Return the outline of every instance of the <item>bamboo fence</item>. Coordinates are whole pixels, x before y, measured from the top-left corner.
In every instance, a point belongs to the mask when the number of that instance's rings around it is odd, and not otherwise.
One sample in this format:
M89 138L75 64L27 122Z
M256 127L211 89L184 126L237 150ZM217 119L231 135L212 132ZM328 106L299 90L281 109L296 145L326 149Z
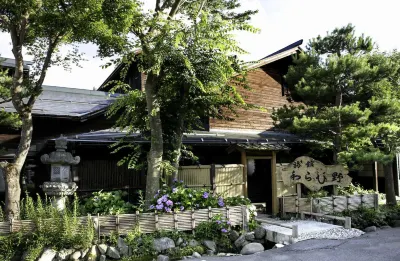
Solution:
M338 212L342 212L345 210L355 210L360 207L373 208L378 208L379 196L378 194L366 194L362 195L342 196L336 196L317 198L310 198L288 197L281 197L280 199L281 213L299 213L303 212L320 213L326 214L331 213Z
M210 221L216 215L221 215L222 219L229 220L232 226L247 226L247 206L234 206L232 207L203 209L171 213L141 213L104 216L99 215L95 216L79 217L78 220L81 225L86 225L90 219L93 223L97 237L108 235L114 231L122 235L126 234L130 231L137 225L142 233L152 233L160 230L169 231L173 230L184 231L193 231L201 222ZM0 234L8 234L22 230L25 234L35 231L35 223L30 220L12 220L9 222L0 222Z

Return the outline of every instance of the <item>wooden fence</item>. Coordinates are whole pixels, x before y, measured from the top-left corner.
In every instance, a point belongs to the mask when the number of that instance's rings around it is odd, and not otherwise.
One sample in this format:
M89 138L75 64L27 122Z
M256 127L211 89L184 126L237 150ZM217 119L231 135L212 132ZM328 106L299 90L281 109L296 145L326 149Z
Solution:
M238 226L236 225L246 226L247 222L247 206L233 206L235 207L216 208L212 208L172 213L164 213L160 214L156 213L145 213L127 214L107 216L95 216L79 217L78 220L81 225L85 225L91 218L98 237L108 235L112 232L117 232L120 234L125 234L132 230L135 225L138 225L142 233L152 233L159 230L164 230L168 231L172 230L187 231L194 230L200 222L209 221L216 215L221 215L222 218L230 221L232 226ZM27 233L34 231L35 227L35 223L30 220L12 220L9 222L0 222L0 234L7 234L18 231L22 229Z
M282 213L299 213L303 212L320 213L325 213L323 214L338 212L342 212L345 210L355 210L360 207L373 208L378 208L379 196L378 194L366 194L364 195L340 196L336 196L317 198L280 197L280 205Z
M197 189L207 188L219 194L229 197L236 196L240 196L244 195L243 192L244 181L243 180L243 170L244 166L240 164L218 165L211 165L187 166L179 167L178 179L184 181L185 185L192 188Z

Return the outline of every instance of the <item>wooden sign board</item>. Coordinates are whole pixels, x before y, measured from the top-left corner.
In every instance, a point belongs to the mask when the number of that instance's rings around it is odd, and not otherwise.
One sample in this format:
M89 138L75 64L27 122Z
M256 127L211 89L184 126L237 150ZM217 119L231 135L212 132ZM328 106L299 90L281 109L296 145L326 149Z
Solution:
M342 165L325 165L321 162L307 156L303 156L298 158L292 163L285 167L281 169L283 183L288 186L299 183L303 184L308 188L313 191L319 191L322 187L332 185L339 185L343 187L350 186L352 178L348 174L348 170Z

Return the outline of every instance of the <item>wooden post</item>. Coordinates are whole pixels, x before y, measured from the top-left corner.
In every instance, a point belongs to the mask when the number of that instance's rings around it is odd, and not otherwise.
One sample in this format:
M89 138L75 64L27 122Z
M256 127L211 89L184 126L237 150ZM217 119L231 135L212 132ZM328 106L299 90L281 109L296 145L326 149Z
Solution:
M13 233L13 220L15 219L11 218L9 224L10 222L10 233Z
M285 217L286 216L285 207L285 197L283 194L281 202L282 204L281 208L282 210L282 217Z
M278 214L279 208L279 203L277 193L277 184L276 165L276 152L274 151L272 151L271 173L271 179L272 197L272 212L274 215Z
M351 229L351 217L345 217L345 227L344 225L345 229Z
M243 230L247 232L248 230L248 211L247 206L243 206L241 207L242 209L242 220Z
M140 220L139 211L136 211L135 213L136 219L136 223L139 229L140 229Z
M332 195L332 211L335 212L335 197L336 196Z
M333 185L333 195L338 195L338 190L337 185Z
M195 226L195 218L194 211L192 208L191 213L191 227L193 232L194 232Z
M116 215L116 231L118 235L119 233L119 215ZM100 231L100 227L99 225L99 229ZM100 221L99 224L100 226Z
M311 196L310 201L310 213L313 213L313 199Z
M298 238L299 234L298 225L293 225L292 228L292 237L294 238Z
M100 239L100 216L98 212L97 217L97 230L96 228L98 239Z
M300 219L303 220L305 219L305 213L303 212L301 212Z
M375 161L373 164L373 187L375 191L375 192L379 193L378 184L378 163Z
M377 210L378 210L379 206L379 195L380 194L376 193L374 195L374 209Z
M154 216L155 218L155 230L158 231L159 229L159 217L157 212L156 211Z
M226 220L228 220L229 222L230 216L230 211L229 207L226 207Z
M247 158L246 151L244 150L242 151L241 152L241 163L244 167L243 168L243 196L248 197L248 189L247 172Z
M214 195L216 195L216 186L215 177L216 173L215 164L211 164L210 173L210 181L213 194Z
M208 207L208 220L211 221L212 219L212 211L211 207Z
M177 230L178 230L178 216L176 212L176 211L175 209L173 215L174 221L174 229Z

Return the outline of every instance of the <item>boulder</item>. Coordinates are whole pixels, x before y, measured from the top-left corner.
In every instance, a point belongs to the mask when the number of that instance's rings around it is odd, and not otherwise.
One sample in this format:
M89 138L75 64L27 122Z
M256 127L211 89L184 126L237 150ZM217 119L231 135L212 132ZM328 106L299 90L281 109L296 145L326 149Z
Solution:
M394 220L393 223L393 227L400 227L400 220Z
M45 249L42 254L38 260L39 261L51 261L56 257L57 253L55 250L51 249Z
M121 237L119 237L117 243L118 248L121 256L129 256L129 247Z
M250 243L251 242L249 242L246 240L244 235L241 235L234 243L234 244L236 247L236 248L240 249L244 247L246 245Z
M157 257L157 261L169 261L169 257L164 255L160 255Z
M381 226L380 229L390 229L391 227L387 225L383 226Z
M266 231L265 228L264 228L260 226L259 226L255 229L254 234L256 239L264 239L266 235Z
M81 257L82 259L86 257L87 253L89 252L89 248L81 250Z
M90 261L96 261L100 255L100 253L96 245L92 245L92 246L88 252L86 256L87 256L87 260Z
M80 259L82 256L82 252L80 251L76 251L70 256L70 260L76 261Z
M106 255L101 255L99 261L106 261Z
M251 241L251 242L255 240L255 236L254 232L250 232L245 234L245 238L247 241Z
M112 246L108 247L106 254L109 257L113 259L120 259L121 257L121 256L118 250L114 247L110 247Z
M55 259L55 261L62 261L69 260L69 259L73 252L74 254L74 249L64 249L59 252L58 253Z
M203 243L204 246L208 249L214 252L216 251L216 243L214 241L210 240L204 240Z
M369 226L371 227L366 227L364 230L364 232L368 233L371 232L375 232L377 228L375 227L377 226Z
M188 245L192 247L195 247L200 245L198 241L194 239L190 239L192 240L189 240Z
M99 251L101 255L103 255L107 252L108 246L105 244L101 244L97 245Z
M192 257L195 258L201 258L201 255L197 252L193 252Z
M211 256L213 256L215 253L215 251L211 250L207 249L209 250L206 250L206 255Z
M183 238L179 237L176 241L176 246L181 246L184 242Z
M167 237L162 237L164 238L160 238L154 239L153 244L154 249L158 252L161 252L171 248L174 248L175 246L175 244L173 240Z
M264 246L258 243L250 243L246 245L242 248L240 254L245 255L250 255L256 253L265 251L264 250Z
M239 237L240 236L238 232L234 230L230 230L229 235L230 240L233 242L235 242Z

